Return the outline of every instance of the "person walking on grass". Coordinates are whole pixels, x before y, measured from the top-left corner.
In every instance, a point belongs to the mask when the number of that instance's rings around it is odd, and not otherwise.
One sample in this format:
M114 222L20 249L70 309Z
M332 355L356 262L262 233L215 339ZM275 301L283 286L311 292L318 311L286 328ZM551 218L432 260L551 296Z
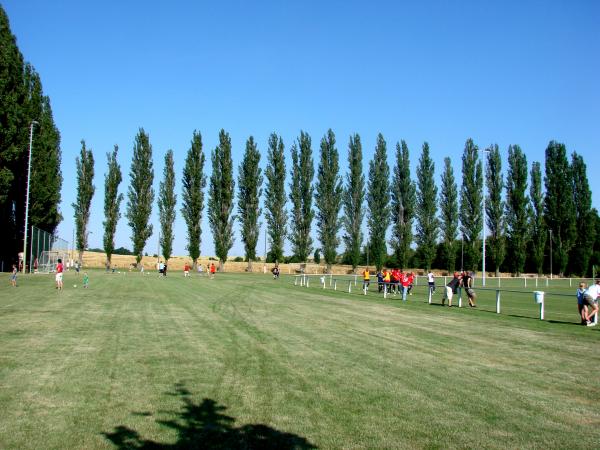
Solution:
M468 298L469 306L472 307L476 307L475 300L476 302L476 294L473 288L473 272L463 272L462 281L466 293Z
M58 258L56 268L56 273L55 277L56 285L56 289L61 290L63 289L63 273L64 269L63 265L62 260L61 258Z
M600 295L600 279L596 279L595 284L589 287L583 297L584 306L587 307L587 311L585 315L586 325L589 326L594 326L597 324L591 320L595 317L594 316L598 313L598 298Z
M363 290L368 290L370 283L370 274L369 269L367 266L363 272Z
M585 325L587 324L586 316L587 318L587 307L584 303L584 296L586 292L587 288L587 284L585 282L581 282L578 287L576 294L578 306L578 312L581 320L580 324Z
M12 272L10 280L11 280L11 286L13 287L17 287L17 266L18 265L14 264L12 266Z

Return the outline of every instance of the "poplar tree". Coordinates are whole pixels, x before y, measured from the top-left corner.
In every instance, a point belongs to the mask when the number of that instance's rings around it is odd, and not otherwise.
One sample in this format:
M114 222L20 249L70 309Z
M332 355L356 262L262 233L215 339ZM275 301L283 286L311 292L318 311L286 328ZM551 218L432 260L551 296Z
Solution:
M115 145L112 153L107 153L108 170L105 176L104 209L105 221L103 222L104 228L103 244L106 255L106 269L109 270L114 249L114 238L118 221L121 217L120 210L120 205L123 199L123 194L119 193L118 189L122 179L122 175L120 166L117 160L118 150L118 146Z
M314 175L314 168L312 156L311 139L307 133L302 131L298 140L292 147L292 169L291 174L292 178L290 186L290 199L292 203L292 221L290 240L292 244L293 255L301 262L305 262L312 251L312 246L313 240L310 234L312 221L314 217L314 211L312 208L312 201L314 189L312 183Z
M524 268L526 259L527 244L530 236L530 213L528 209L529 201L527 197L527 162L526 157L518 145L510 145L508 152L508 169L506 191L506 218L507 226L508 258L512 272L517 275L521 274Z
M569 260L570 272L582 276L586 276L588 272L589 264L593 251L593 245L595 241L596 234L594 215L591 205L592 201L592 195L590 190L587 176L586 165L582 156L574 152L572 155L572 164L573 198L574 202L576 235L573 247L570 254Z
M531 179L530 188L530 198L531 204L530 208L531 222L531 250L530 254L532 263L538 275L543 274L544 252L546 241L546 230L544 222L544 196L542 188L542 179L541 166L540 162L533 162L530 174Z
M416 198L415 185L410 176L410 169L409 150L404 139L401 143L397 143L396 148L396 164L394 168L394 175L391 187L391 204L392 238L390 243L394 251L398 265L403 270L408 264L409 252L413 237L412 231L414 214L414 206Z
M548 229L552 232L553 244L553 262L560 276L564 275L567 265L569 253L573 246L576 237L575 220L575 213L573 197L573 182L572 172L567 159L565 145L551 140L545 152L546 163L545 168L545 187L544 218Z
M456 255L456 239L459 219L458 212L458 192L450 157L444 158L444 171L441 178L440 207L441 226L443 249L443 259L445 263L445 267L449 273L455 271Z
M367 221L369 232L369 243L370 253L377 270L380 270L384 265L387 258L386 233L390 223L389 188L389 179L390 173L387 161L387 145L383 136L380 132L377 137L377 141L374 156L369 165L369 176L367 194L368 216Z
M417 220L416 233L416 240L420 257L425 268L429 270L436 254L436 247L439 223L436 216L437 206L437 188L434 179L435 165L430 156L429 146L426 141L422 146L422 151L417 172L417 190L416 197L417 201L416 216Z
M343 187L341 177L339 173L339 156L333 131L330 128L320 142L320 162L318 168L315 197L316 215L319 237L327 269L327 273L331 273L331 266L336 262L337 250L339 243L338 232L341 226L339 215L341 207Z
M486 182L487 187L486 210L486 222L489 233L486 244L490 261L495 270L496 277L499 277L500 267L504 260L506 254L505 239L505 223L504 212L505 204L502 198L502 192L504 188L504 181L502 173L502 163L499 149L497 144L493 144L487 149ZM515 182L508 175L507 183ZM525 178L526 176L526 166L525 168Z
M464 239L465 257L466 260L465 265L471 270L477 270L481 261L481 243L480 239L483 223L482 200L482 191L483 183L482 168L479 161L478 148L471 139L467 139L462 158L462 175L461 202L459 214L461 225L461 231Z
M234 242L233 231L233 223L236 217L232 215L234 204L234 193L235 183L233 175L233 165L231 153L231 138L222 128L219 134L219 145L211 152L212 172L210 179L208 207L208 216L214 239L216 255L219 259L219 270L223 271L228 254Z
M238 169L238 217L240 221L242 241L245 249L245 257L248 263L248 271L252 272L252 263L256 258L256 248L259 236L260 226L258 219L261 213L259 205L262 192L262 184L263 180L262 171L259 166L260 162L260 153L252 135L246 142L246 145L243 160Z
M349 138L348 153L348 172L346 175L346 185L343 194L343 200L344 214L342 217L342 221L345 231L343 238L346 249L346 253L352 265L353 270L355 272L360 260L363 237L361 228L364 211L363 204L365 196L365 179L362 166L362 147L360 137L357 133Z
M83 251L88 247L88 227L91 203L95 190L93 183L94 171L94 160L92 150L86 148L85 141L82 139L80 154L76 159L76 165L77 191L76 202L72 204L74 211L74 215L76 231L76 245L78 252L78 261L80 266L82 265Z
M267 261L274 262L279 262L283 260L283 250L285 237L287 233L286 226L287 220L285 186L285 170L284 145L282 139L276 133L272 133L269 138L268 147L267 165L265 173L266 178L265 197L264 203L265 207L265 218L268 226L268 230L270 249L268 254Z
M153 184L154 176L152 156L152 147L150 143L149 136L141 127L135 138L132 160L130 171L130 183L128 191L128 200L126 216L128 220L128 224L132 231L131 237L133 245L133 252L136 257L137 265L141 262L143 255L144 248L148 239L152 234L153 228L149 221L151 213L154 196Z
M175 174L174 167L173 151L170 148L165 155L163 173L163 179L160 183L158 201L159 219L161 230L159 242L162 254L166 263L170 259L172 252L172 246L174 237L173 230L173 224L175 220L176 212Z
M194 130L190 148L188 150L182 176L182 207L181 212L186 223L187 231L187 249L193 262L193 269L196 270L197 265L197 261L200 255L201 235L201 224L204 205L204 189L206 185L206 178L204 171L205 156L202 150L203 149L201 133Z

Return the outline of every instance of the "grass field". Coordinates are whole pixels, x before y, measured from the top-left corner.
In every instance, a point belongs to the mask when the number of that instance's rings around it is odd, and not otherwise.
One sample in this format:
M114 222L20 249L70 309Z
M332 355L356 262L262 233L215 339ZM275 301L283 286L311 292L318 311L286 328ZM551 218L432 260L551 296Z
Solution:
M371 292L363 297L358 286L348 295L348 280L340 277L337 292L320 288L316 278L309 288L294 285L291 276L275 281L268 276L219 274L214 280L198 277L185 279L177 272L164 279L152 275L91 273L91 287L84 291L76 274L65 274L65 291L55 292L51 275L19 277L20 287L12 289L5 273L0 290L0 449L195 448L600 448L600 389L596 377L600 363L600 329L579 326L573 288L557 284L540 290L572 296L547 296L545 321L538 320L538 310L530 293L502 293L502 315L495 314L495 292L479 290L479 309L440 307L438 290L434 305L428 305L423 286L406 303ZM524 290L517 282L502 287Z

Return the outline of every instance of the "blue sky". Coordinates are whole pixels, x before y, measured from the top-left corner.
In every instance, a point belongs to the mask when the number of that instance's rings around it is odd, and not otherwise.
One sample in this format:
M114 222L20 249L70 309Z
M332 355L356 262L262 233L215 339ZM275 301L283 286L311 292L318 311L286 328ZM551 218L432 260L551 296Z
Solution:
M348 137L355 132L361 135L366 166L373 154L377 133L382 132L388 143L389 163L393 163L396 142L404 138L410 147L412 167L416 167L423 141L429 142L439 181L444 156L452 156L456 178L460 180L460 159L467 137L483 148L495 142L501 147L505 169L508 144L520 144L529 162L543 161L545 148L551 139L566 143L569 154L575 150L584 156L593 193L600 193L600 179L592 171L600 166L600 1L405 2L303 1L292 2L110 1L106 2L2 0L22 53L41 75L45 93L51 98L55 119L62 136L63 176L61 237L71 240L75 191L74 162L84 138L96 158L96 194L92 205L90 247L102 246L103 192L106 155L118 143L126 192L134 137L140 126L149 132L154 153L155 191L161 178L164 154L170 148L174 149L179 199L181 171L194 129L201 131L208 162L222 127L231 134L236 178L246 139L252 134L264 152L269 134L275 131L283 137L289 169L289 148L302 129L312 136L315 161L320 139L330 127L336 133L342 166L345 172ZM175 227L174 254L185 254L185 226L179 210ZM130 247L130 228L122 217L117 230L116 245ZM207 220L203 221L202 255L215 253ZM156 252L158 223L155 206L152 221L156 230L146 247L149 254ZM230 255L244 254L239 233ZM265 241L262 236L257 248L262 255ZM600 208L597 195L593 196L593 206Z

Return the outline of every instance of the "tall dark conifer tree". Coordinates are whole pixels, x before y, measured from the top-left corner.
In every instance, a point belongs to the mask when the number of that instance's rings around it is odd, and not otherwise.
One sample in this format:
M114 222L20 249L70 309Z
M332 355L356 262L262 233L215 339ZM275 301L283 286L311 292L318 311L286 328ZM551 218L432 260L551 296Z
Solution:
M380 270L384 265L387 258L386 233L390 223L389 188L389 183L390 173L387 161L387 144L381 132L377 137L377 142L373 159L369 164L369 174L367 194L368 216L367 220L369 232L369 246L371 258L377 270Z
M586 165L582 156L574 152L572 155L572 161L571 165L573 180L573 194L575 214L575 221L576 237L569 258L570 273L582 276L586 276L588 273L590 259L593 252L593 247L596 232L594 220L594 214L591 207L592 201L592 195L590 190L587 176Z
M260 153L252 135L246 142L246 146L243 160L238 169L238 219L240 220L242 241L245 249L245 257L248 263L248 271L252 272L252 263L256 258L256 248L258 241L260 229L260 224L258 220L262 211L259 206L262 193L262 184L263 180L262 171L259 166L260 162Z
M123 194L119 193L118 189L122 179L122 175L120 166L117 161L118 147L116 144L112 153L107 153L108 169L105 175L104 215L105 215L103 240L104 250L106 254L106 268L109 269L111 265L111 260L114 249L114 238L118 221L121 217L120 210L120 205L123 199Z
M136 261L139 265L143 257L144 248L148 239L152 234L153 228L149 221L154 199L154 190L152 186L154 178L152 155L152 147L150 143L149 136L141 127L135 138L132 160L130 171L130 183L128 191L128 201L126 214L132 233L131 237L133 245L133 252L136 257Z
M487 189L486 208L486 222L488 230L486 245L487 254L491 263L495 270L495 275L499 277L500 267L504 260L506 252L505 249L505 222L504 211L505 205L502 199L502 192L504 188L504 182L502 172L502 164L498 145L494 144L487 149L486 182Z
M544 208L544 197L542 185L541 163L537 162L533 162L530 174L531 179L530 190L530 198L531 204L530 208L531 222L530 232L531 236L531 250L530 255L532 264L539 276L543 273L544 257L544 253L546 242L546 228L544 222L543 212Z
M187 249L193 262L193 269L195 270L197 266L197 261L200 255L201 235L201 224L204 205L204 189L206 185L206 177L204 173L205 156L202 150L202 138L200 132L194 131L190 147L187 153L182 179L182 207L181 212L186 223L187 233Z
M158 204L160 228L160 237L159 241L162 254L167 263L172 254L172 246L174 238L173 228L173 224L175 220L176 212L175 174L174 167L173 151L169 149L165 155L163 174L163 179L160 183L159 189Z
M359 134L355 134L350 137L348 148L348 172L346 175L346 184L343 194L343 199L344 213L342 217L342 221L345 231L343 238L346 248L346 254L350 261L354 272L359 264L363 238L362 229L362 223L364 211L363 206L365 195L365 178L363 173L362 160L362 147Z
M456 239L459 221L458 212L458 192L450 157L444 158L444 170L441 180L440 205L440 215L443 249L443 257L446 269L449 273L455 271L456 257Z
M530 237L530 210L528 209L529 201L527 194L527 169L528 167L526 157L518 145L510 145L508 152L508 169L506 191L506 218L507 226L508 258L512 272L518 275L522 273L525 265L526 257L527 244Z
M77 193L76 202L72 204L74 211L74 215L76 230L76 247L78 251L78 260L80 267L83 259L83 251L88 247L88 226L90 213L91 203L95 190L93 183L94 171L94 160L92 150L86 148L85 141L82 139L80 154L76 159L77 189Z
M571 168L568 162L565 145L551 140L545 152L546 161L545 168L545 191L544 216L545 222L552 235L553 241L552 245L553 251L553 271L558 271L560 276L564 275L568 261L568 257L576 238L575 222L576 218L573 197L573 180Z
M409 150L404 139L401 143L397 143L396 148L396 164L394 168L394 175L391 187L391 208L392 232L391 245L394 250L398 266L402 269L408 266L409 251L413 238L412 227L413 229L414 207L416 199L415 189L415 185L410 176L410 169Z
M285 168L284 145L282 139L276 133L272 133L269 138L268 148L267 165L265 173L266 178L265 199L265 216L268 228L270 248L267 258L268 261L277 263L283 261L283 251L284 243L287 232L286 226L287 220L285 186Z
M302 130L297 143L293 144L292 149L292 169L291 173L292 179L290 186L290 199L292 203L292 219L290 240L292 244L293 253L300 262L305 262L312 251L312 246L313 240L310 234L312 221L314 217L314 211L312 207L312 202L314 187L312 183L314 175L314 167L313 162L310 136Z
M422 146L422 151L417 172L417 206L416 210L417 226L416 239L418 247L418 253L425 268L429 270L436 254L436 247L439 228L439 222L436 215L437 209L437 188L434 179L435 166L433 161L430 156L429 146L426 141Z
M233 165L231 153L231 140L229 134L222 129L219 134L219 144L213 151L211 155L212 167L212 173L210 178L208 208L208 216L214 239L216 255L219 259L219 270L223 271L228 254L234 242L233 231L233 223L236 217L232 215L234 204L234 195L235 181L233 175Z
M479 149L469 138L466 142L462 159L462 181L460 210L459 214L461 225L461 231L464 238L465 268L471 270L477 270L481 262L481 237L483 222L482 199L483 175L478 153Z
M341 207L343 187L341 177L339 173L339 156L333 131L329 129L326 135L322 138L320 146L320 160L317 175L317 182L315 195L316 215L319 237L324 258L327 265L327 273L331 273L331 267L336 261L339 242L338 232L341 226L339 215Z

